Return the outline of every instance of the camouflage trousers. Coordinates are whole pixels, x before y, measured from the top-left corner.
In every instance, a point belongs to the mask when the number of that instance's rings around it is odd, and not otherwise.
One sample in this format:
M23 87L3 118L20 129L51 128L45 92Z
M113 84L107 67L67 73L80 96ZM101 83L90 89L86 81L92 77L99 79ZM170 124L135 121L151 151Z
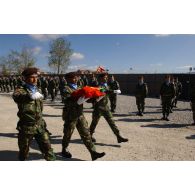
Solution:
M162 110L163 116L167 116L168 117L170 113L172 102L172 98L168 97L164 98L162 96Z
M110 94L109 97L110 101L111 111L115 111L116 107L117 99L117 94Z
M193 120L195 123L195 101L191 101L191 107L193 115Z
M71 117L71 115L67 115L67 116L65 120L64 127L64 134L62 142L62 146L63 150L66 150L67 146L68 147L70 140L75 128L77 128L77 129L84 144L89 151L90 153L94 151L96 151L95 146L92 141L88 126L88 123L83 114L78 117Z
M41 152L42 152L43 155L45 160L50 161L56 160L55 153L54 155L53 150L51 147L50 141L48 133L43 130L42 132L39 131L35 133L28 133L24 131L23 130L21 126L19 133L18 134L19 158L19 160L23 161L27 159L29 152L29 148L31 143L34 137L36 141L37 142ZM27 128L33 128L32 126L30 127L30 126Z
M119 135L119 130L115 123L113 119L113 116L109 109L104 109L106 110L100 109L95 108L92 115L92 121L90 127L90 132L91 134L95 133L95 129L99 121L101 116L103 116L108 123L114 134L117 136Z
M136 97L136 104L139 112L144 112L145 106L145 98L143 97Z

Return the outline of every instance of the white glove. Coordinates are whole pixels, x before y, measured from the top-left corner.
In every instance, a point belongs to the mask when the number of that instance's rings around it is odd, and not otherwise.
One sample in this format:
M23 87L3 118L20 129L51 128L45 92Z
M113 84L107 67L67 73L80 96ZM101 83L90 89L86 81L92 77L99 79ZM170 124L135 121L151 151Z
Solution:
M80 105L84 103L85 102L91 98L80 97L77 101L77 104Z
M37 92L35 92L35 93L31 95L31 98L34 100L43 99L43 95L41 93Z
M119 94L121 94L121 90L114 90L114 93Z
M102 99L103 99L104 96L101 96L95 100L98 102Z

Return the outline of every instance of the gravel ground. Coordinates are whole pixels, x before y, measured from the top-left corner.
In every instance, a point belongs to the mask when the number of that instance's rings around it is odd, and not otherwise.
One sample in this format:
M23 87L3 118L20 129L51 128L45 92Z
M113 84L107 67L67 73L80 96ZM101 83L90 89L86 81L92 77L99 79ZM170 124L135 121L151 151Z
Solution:
M95 136L97 140L96 146L97 150L106 152L106 156L99 160L114 161L119 161L123 160L127 161L132 160L195 160L195 127L191 126L192 120L192 115L189 102L178 101L178 107L170 117L170 121L161 121L160 118L162 117L160 103L160 99L146 98L146 114L142 117L136 115L136 111L135 98L130 96L119 95L116 113L114 115L114 119L121 132L122 135L129 138L129 143L118 144L114 135L105 120L101 118L96 130ZM18 119L16 115L17 111L17 107L11 98L9 94L0 94L0 100L1 104L0 111L0 121L1 125L0 138L0 160L17 160L17 153L18 149L17 144L17 131L15 130L16 124ZM49 129L52 133L51 140L52 146L57 156L57 160L66 160L59 155L61 151L61 143L63 132L63 122L61 118L62 109L63 105L61 104L59 98L53 103L49 100L45 101L44 105L44 117L47 123ZM89 153L83 144L76 129L75 130L69 148L74 157L70 160L91 160ZM28 160L42 160L42 157L35 142L33 142L31 146L29 158ZM85 104L84 113L90 125L91 119L91 104Z

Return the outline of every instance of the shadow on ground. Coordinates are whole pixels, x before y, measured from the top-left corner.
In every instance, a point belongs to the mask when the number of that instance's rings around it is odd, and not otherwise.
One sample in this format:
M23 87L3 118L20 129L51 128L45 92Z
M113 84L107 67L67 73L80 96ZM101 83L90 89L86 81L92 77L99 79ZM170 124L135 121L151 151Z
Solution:
M0 133L0 137L6 137L13 138L17 138L18 137L17 133Z
M127 118L124 118L115 120L116 121L131 122L150 122L157 121L160 119L150 119L140 118L136 119L138 118L135 119Z
M179 124L171 123L169 124L153 124L145 125L141 125L141 127L145 127L158 128L181 128L189 126L189 124Z
M62 117L62 115L53 115L47 114L43 114L43 117Z
M195 139L195 135L190 135L192 136L186 136L186 139Z

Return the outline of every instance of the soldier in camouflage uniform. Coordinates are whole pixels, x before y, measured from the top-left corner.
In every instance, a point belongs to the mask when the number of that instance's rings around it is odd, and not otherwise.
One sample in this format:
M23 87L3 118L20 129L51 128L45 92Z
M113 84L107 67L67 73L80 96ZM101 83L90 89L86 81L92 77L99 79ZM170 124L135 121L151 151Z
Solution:
M44 100L46 100L48 95L48 89L47 91L48 86L48 82L45 77L42 77L41 80L41 90L44 96Z
M177 103L180 96L182 92L182 85L180 81L179 82L178 78L175 78L174 82L175 82L176 93L175 98L173 102L173 107L177 107Z
M0 76L0 92L4 91L3 90L2 79L2 78Z
M144 111L145 107L145 99L148 94L148 88L146 83L144 83L144 77L142 76L141 75L138 79L138 84L136 85L135 94L136 99L136 103L138 110L138 111L137 115L139 116L143 116Z
M56 83L54 77L53 76L51 77L50 78L48 85L48 90L51 96L51 98L52 100L50 101L54 101L55 99L56 87Z
M7 76L5 79L5 84L6 92L9 93L10 91L10 85L9 78Z
M24 82L23 82L21 77L19 75L17 78L17 87L19 87L23 86Z
M59 87L61 98L63 104L64 100L63 91L64 87L67 85L66 78L65 80L64 76L60 76L59 81Z
M98 87L98 81L94 74L92 74L91 76L90 74L89 83L88 81L88 86L93 87ZM92 108L94 108L95 102L95 100L91 100L92 106Z
M108 76L107 74L101 74L99 75L100 81L99 87L101 88L102 92L105 92L106 94L101 100L97 101L96 101L94 109L92 116L92 121L90 127L90 131L92 138L93 141L96 142L96 140L93 136L94 132L95 134L95 129L99 121L101 116L103 116L106 120L111 128L114 134L116 135L118 143L125 142L129 141L127 140L129 139L123 138L120 134L120 132L113 119L112 112L111 114L110 109L108 105L108 98L109 88L107 84Z
M68 73L66 76L67 84L64 88L64 102L63 115L62 115L64 122L65 120L64 127L64 134L62 142L62 156L66 158L70 158L72 157L71 153L67 150L71 137L75 128L76 127L80 135L83 142L90 153L91 155L92 160L95 160L104 156L106 154L104 153L105 152L101 153L96 152L96 150L91 138L91 136L88 128L88 124L83 114L83 104L79 105L78 106L77 100L75 100L72 96L71 98L71 93L76 90L79 89L77 85L77 78L75 73Z
M174 92L174 97L172 99L170 111L170 113L173 113L174 101L175 103L176 95L176 85L174 79L173 75L172 77L171 75L170 82L170 83L174 89L175 93Z
M111 108L111 112L115 113L116 106L117 100L117 93L115 93L115 90L120 90L120 88L119 84L115 79L113 75L110 77L110 79L108 83L109 88L110 92L108 97L109 97Z
M41 151L43 154L45 159L49 161L51 160L55 160L56 158L51 147L49 135L46 131L46 124L42 116L43 105L42 100L43 96L39 92L36 86L37 84L38 68L26 68L22 73L23 77L24 75L25 84L14 91L13 96L14 101L17 103L19 111L18 112L19 121L17 125L17 130L19 131L18 136L19 156L19 160L23 161L27 159L29 151L29 147L34 137L37 142Z
M13 90L15 90L17 86L17 81L16 77L13 77Z
M175 90L174 85L173 86L170 82L170 77L168 74L165 78L165 82L163 83L161 87L160 92L162 103L162 110L163 116L162 120L166 120L169 121L168 117L170 113L172 100L174 98L175 94Z
M195 126L195 82L191 82L190 85L190 97L191 107L193 115L193 119L194 123L193 121L192 125Z

